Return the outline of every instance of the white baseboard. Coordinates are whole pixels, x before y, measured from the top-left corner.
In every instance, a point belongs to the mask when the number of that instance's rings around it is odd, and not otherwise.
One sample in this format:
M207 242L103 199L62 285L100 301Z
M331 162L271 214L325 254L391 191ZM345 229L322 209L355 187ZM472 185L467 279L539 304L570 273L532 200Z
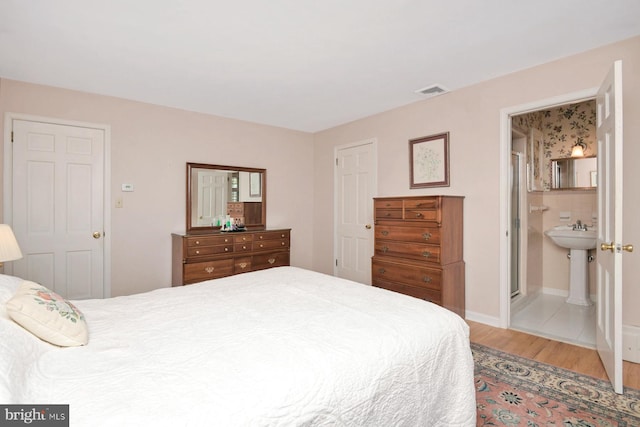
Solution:
M500 321L499 317L488 316L484 314L479 313L466 310L465 313L465 319L468 320L484 324L491 326L500 328Z
M640 327L636 326L627 325L623 325L622 330L623 339L622 337L623 346L623 360L636 363L640 363Z

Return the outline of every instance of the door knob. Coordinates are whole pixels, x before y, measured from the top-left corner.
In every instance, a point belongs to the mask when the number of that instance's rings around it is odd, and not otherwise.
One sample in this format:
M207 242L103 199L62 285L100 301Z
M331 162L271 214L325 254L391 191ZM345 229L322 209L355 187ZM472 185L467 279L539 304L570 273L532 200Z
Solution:
M371 229L372 228L371 224L366 224L365 227L367 229Z
M612 241L610 244L604 243L601 244L601 250L604 251L611 250L609 251L614 252L615 246L615 245Z
M605 251L610 249L613 253L616 245L612 242L610 244L602 243L601 246L601 250ZM621 247L622 251L633 252L633 245L622 245Z
M99 239L101 237L101 233L97 231L95 232L93 232L93 238L95 239Z

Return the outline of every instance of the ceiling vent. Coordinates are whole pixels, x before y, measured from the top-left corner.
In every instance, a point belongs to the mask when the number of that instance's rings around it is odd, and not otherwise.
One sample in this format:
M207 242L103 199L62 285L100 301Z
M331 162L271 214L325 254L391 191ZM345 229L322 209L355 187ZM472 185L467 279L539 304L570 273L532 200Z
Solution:
M447 89L440 85L436 84L417 90L415 93L427 96L428 97L432 97L448 92L448 89Z

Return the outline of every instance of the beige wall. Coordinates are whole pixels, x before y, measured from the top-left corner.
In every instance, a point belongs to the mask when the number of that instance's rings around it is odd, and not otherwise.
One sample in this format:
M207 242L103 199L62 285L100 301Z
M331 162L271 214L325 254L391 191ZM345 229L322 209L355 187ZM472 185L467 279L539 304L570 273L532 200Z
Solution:
M305 133L97 95L83 93L3 79L0 83L0 110L3 118L7 112L26 114L109 125L111 129L111 199L108 204L111 211L111 228L106 231L112 236L112 296L135 293L171 285L171 232L185 232L185 186L186 162L195 162L267 168L268 228L292 227L292 265L310 268L312 264L312 228L314 200L313 195L313 135ZM132 183L136 187L134 193L121 193L121 183ZM116 197L123 197L124 208L114 208Z
M378 138L378 196L402 195L448 194L465 196L464 251L466 266L466 304L469 316L489 321L499 319L500 283L499 249L504 230L500 230L500 113L502 109L518 106L599 86L614 61L623 59L624 101L624 135L626 142L624 150L624 213L625 243L640 244L640 222L635 218L640 210L640 198L637 191L640 186L640 175L635 172L640 153L640 78L640 36L632 39L508 75L321 132L315 135L315 190L316 216L325 220L314 222L314 269L326 272L332 272L332 234L325 231L332 228L333 200L332 196L333 152L335 146L369 138ZM451 187L417 190L409 190L408 163L408 139L443 132L450 131ZM625 324L640 325L640 312L634 307L640 299L640 255L637 251L624 256L624 287L623 320Z
M625 157L624 227L626 243L640 244L640 223L634 218L640 210L640 176L634 172L640 151L640 84L640 37L626 41L485 82L321 132L315 135L113 98L0 79L0 113L13 112L111 125L111 137L112 295L128 294L170 285L170 232L184 232L184 187L185 163L189 161L267 168L268 172L268 226L292 228L292 264L328 273L333 272L333 147L370 138L378 140L378 196L437 194L465 195L465 254L467 282L467 310L471 316L490 321L499 317L500 240L504 232L500 228L500 110L598 86L614 60L624 59ZM409 191L408 139L449 130L451 138L451 187ZM634 302L640 300L640 250L624 256L624 324L640 325L640 311L635 310ZM134 183L136 192L122 194L120 190L121 183ZM116 196L124 196L124 209L114 209Z

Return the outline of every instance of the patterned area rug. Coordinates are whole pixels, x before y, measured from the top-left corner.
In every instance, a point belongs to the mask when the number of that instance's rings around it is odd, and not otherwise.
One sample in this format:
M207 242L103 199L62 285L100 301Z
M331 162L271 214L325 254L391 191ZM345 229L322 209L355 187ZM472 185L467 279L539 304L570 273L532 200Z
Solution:
M506 353L473 343L471 347L475 363L475 377L477 408L477 426L516 426L539 427L545 426L580 427L621 427L640 426L640 390L625 388L623 396L614 392L609 382Z

